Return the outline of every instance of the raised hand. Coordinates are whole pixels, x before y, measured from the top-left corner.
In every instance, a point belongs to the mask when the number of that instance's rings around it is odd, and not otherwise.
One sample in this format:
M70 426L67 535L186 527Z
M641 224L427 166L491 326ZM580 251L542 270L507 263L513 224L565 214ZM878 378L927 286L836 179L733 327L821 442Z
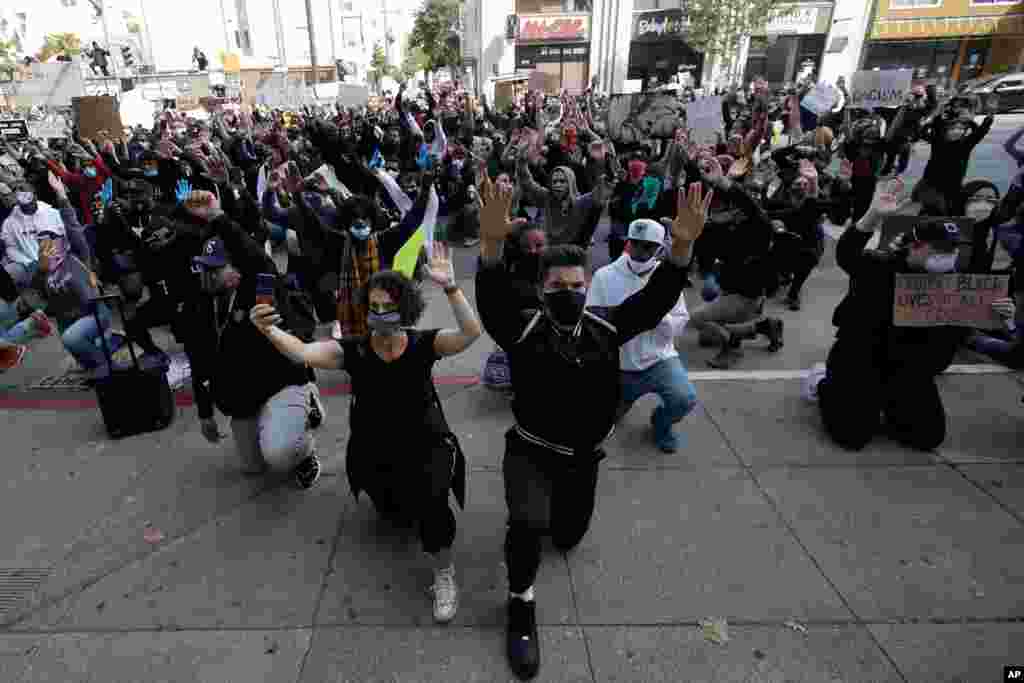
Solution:
M436 241L433 246L432 253L429 264L423 266L424 275L440 287L446 289L455 285L455 277L453 263L450 256L450 248L445 244Z
M482 188L482 195L483 205L480 211L481 240L493 243L500 243L520 225L526 223L525 219L510 219L510 212L512 201L512 189L506 186L497 188L488 180Z
M903 180L899 178L895 178L879 191L871 208L878 216L888 216L897 212L907 204L906 189Z
M1016 313L1016 306L1014 300L1011 298L1001 298L993 301L991 305L994 312L1004 321L1008 321L1014 318Z
M48 174L48 181L51 188L58 197L63 199L67 197L67 191L65 186L58 176L56 176L51 170Z
M849 160L843 159L840 164L839 179L845 182L851 182L853 171L853 165Z
M193 191L185 199L183 203L186 210L192 215L202 220L209 222L223 213L218 199L213 193L205 191Z
M184 203L192 193L192 185L186 180L182 179L177 182L175 191L177 202L180 204Z
M684 245L686 249L699 237L704 228L708 211L714 194L713 190L703 197L701 182L690 183L688 190L680 188L677 194L677 216L672 225L673 248L674 252L678 245Z

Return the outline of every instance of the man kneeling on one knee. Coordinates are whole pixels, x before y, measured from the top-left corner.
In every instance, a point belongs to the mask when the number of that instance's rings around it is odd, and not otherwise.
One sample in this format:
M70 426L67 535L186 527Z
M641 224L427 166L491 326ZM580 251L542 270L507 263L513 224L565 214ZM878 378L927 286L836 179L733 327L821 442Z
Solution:
M674 340L683 330L689 318L684 298L680 295L677 303L654 329L637 336L620 348L620 366L622 373L621 418L642 395L656 393L662 402L651 415L655 444L666 453L678 450L678 439L672 427L690 413L696 403L696 393L674 345ZM629 225L625 251L619 258L596 272L588 292L587 307L615 307L646 285L651 275L658 266L665 239L665 229L660 223L649 219L637 219Z
M963 241L956 223L925 219L914 229L896 239L888 253L864 249L878 226L901 206L902 183L896 180L876 198L875 203L864 217L842 235L836 247L837 264L850 276L849 291L833 315L833 324L838 328L836 341L828 356L826 374L818 386L818 400L824 425L833 440L845 449L860 450L873 438L884 420L884 430L894 439L915 449L932 450L945 441L946 415L934 378L949 367L967 331L958 327L896 327L893 322L894 275L900 272L954 273L957 263L957 245Z

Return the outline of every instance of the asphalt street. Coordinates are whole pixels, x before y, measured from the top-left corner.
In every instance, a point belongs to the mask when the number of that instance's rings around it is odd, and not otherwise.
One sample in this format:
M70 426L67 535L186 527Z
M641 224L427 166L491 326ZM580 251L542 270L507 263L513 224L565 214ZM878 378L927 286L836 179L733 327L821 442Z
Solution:
M677 340L701 402L680 427L684 448L669 456L652 447L648 419L657 399L645 397L632 409L610 445L592 528L578 549L566 556L547 549L537 586L545 681L983 682L1001 680L1004 665L1024 664L1024 385L1019 377L968 353L938 382L949 417L948 439L935 451L917 454L879 436L861 453L842 452L824 437L816 407L800 398L802 378L814 363L823 361L833 338L831 312L846 290L847 279L834 265L831 241L825 259L807 284L804 309L796 314L771 301L768 309L786 321L786 345L774 354L752 341L734 372L711 372L693 331ZM341 460L349 429L344 373L324 373L328 417L317 438L326 473L314 490L301 493L275 480L244 478L237 470L230 438L216 446L203 441L187 390L180 393L177 420L166 431L114 442L106 438L90 393L26 388L63 368L64 354L55 338L33 347L23 366L0 377L0 421L4 443L0 474L8 483L0 512L0 681L191 681L212 682L433 681L506 681L502 610L506 587L502 555L504 504L500 464L511 416L508 400L475 384L483 359L495 346L485 337L464 354L437 364L435 374L446 412L469 458L469 500L460 520L454 558L462 593L459 614L447 628L431 622L428 566L413 539L377 521L366 499L352 499ZM1024 120L1024 115L1002 116L974 156L968 178L990 178L1005 192L1012 169L1001 144ZM432 292L423 327L450 326L454 321L440 292ZM455 269L470 298L476 250L459 250ZM917 149L908 177L920 177L927 148ZM554 387L572 411L572 388ZM691 310L701 303L692 289L686 295ZM600 235L594 264L603 262Z

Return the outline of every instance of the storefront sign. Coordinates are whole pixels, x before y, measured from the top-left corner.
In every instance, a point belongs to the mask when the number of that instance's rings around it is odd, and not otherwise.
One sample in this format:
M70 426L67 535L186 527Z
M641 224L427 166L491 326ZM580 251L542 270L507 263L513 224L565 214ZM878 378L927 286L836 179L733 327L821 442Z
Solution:
M982 16L899 18L880 18L874 22L871 35L871 39L905 39L931 37L958 37L968 35L984 36L997 34L1010 35L1024 33L1024 14L1017 13L997 16Z
M643 12L634 14L633 40L657 40L669 38L682 38L689 23L681 10L669 10L665 11Z
M781 5L776 7L772 17L766 24L764 34L774 35L785 34L794 35L825 34L829 32L833 10L828 6L799 4L801 5Z
M589 34L590 22L590 15L532 15L534 16L520 16L520 24L519 39L525 41L570 40L575 41L586 40Z

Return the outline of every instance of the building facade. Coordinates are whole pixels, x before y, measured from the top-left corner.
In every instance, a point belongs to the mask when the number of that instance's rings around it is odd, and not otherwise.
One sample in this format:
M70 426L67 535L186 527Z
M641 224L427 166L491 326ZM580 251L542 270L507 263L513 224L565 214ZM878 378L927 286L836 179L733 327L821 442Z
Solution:
M875 18L872 24L863 62L864 69L913 69L916 82L949 88L958 83L991 74L1019 71L1024 63L1024 2L1008 2L1004 0L878 0Z
M704 55L690 46L686 41L688 22L682 7L682 0L636 0L631 25L631 38L627 79L648 84L653 81L659 84L667 83L680 74L689 74L689 80L696 88L702 84L705 62Z
M748 82L759 76L764 78L774 88L811 76L817 80L821 74L829 35L832 28L834 6L832 2L813 1L788 4L779 7L779 13L772 17L762 28L751 35L745 53L744 81ZM866 0L859 0L862 5Z

